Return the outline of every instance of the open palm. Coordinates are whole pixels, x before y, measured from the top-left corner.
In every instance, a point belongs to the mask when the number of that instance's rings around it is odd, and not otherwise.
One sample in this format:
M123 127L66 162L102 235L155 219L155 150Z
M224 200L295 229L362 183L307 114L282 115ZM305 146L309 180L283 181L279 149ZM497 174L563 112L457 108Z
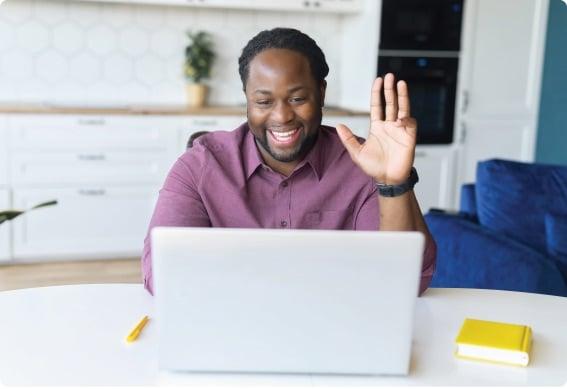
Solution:
M336 127L341 140L355 163L367 174L379 182L387 184L398 184L404 182L409 176L414 159L416 141L417 123L415 119L410 116L410 102L407 84L403 81L399 81L396 85L394 75L390 73L383 78L379 77L373 83L371 96L370 123L369 135L364 143L360 144L355 136L349 128L341 124ZM384 89L385 109L382 105L381 98L382 89Z

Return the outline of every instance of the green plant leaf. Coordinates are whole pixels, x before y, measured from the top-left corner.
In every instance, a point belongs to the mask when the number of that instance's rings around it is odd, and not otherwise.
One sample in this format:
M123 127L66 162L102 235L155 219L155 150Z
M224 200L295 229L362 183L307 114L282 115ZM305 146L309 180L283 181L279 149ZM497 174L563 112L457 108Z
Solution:
M185 49L185 55L184 74L187 80L197 83L210 77L211 70L216 56L213 43L212 36L207 31L197 31L195 32L189 31L186 33L189 40L189 44Z

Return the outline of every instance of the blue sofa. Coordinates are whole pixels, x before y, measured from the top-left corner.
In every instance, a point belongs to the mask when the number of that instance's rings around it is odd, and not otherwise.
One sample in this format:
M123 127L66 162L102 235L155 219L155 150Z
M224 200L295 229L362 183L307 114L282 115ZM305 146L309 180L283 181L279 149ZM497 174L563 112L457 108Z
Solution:
M430 286L495 289L531 292L563 296L567 296L567 166L532 164L495 159L478 163L475 183L462 186L460 212L447 212L439 210L430 210L425 216L426 222L438 245L437 267Z

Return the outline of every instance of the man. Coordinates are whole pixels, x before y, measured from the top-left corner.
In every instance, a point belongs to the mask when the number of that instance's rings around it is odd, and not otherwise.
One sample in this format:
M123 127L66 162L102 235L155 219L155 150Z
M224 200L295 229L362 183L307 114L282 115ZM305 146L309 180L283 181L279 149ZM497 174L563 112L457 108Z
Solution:
M310 37L294 29L278 28L261 32L248 42L239 59L239 70L247 103L247 122L232 132L214 132L200 137L190 149L179 158L171 170L160 193L145 242L142 263L145 287L152 293L150 230L155 226L187 226L273 228L301 228L359 230L422 231L426 238L420 293L426 289L432 276L435 263L435 244L425 224L412 188L417 176L412 168L415 151L417 123L410 115L408 88L404 81L395 82L392 73L374 81L371 96L371 124L368 138L362 144L345 125L338 125L336 129L321 125L328 69L323 52ZM385 107L380 103L383 88ZM286 250L274 246L273 250Z

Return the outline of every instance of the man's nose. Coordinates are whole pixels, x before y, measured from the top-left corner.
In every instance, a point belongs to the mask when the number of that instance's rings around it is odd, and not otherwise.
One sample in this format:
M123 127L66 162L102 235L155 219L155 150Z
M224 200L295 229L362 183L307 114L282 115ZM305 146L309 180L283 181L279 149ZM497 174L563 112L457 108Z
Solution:
M295 114L291 106L286 102L279 102L274 108L272 112L271 118L274 122L281 123L286 123L294 119Z

